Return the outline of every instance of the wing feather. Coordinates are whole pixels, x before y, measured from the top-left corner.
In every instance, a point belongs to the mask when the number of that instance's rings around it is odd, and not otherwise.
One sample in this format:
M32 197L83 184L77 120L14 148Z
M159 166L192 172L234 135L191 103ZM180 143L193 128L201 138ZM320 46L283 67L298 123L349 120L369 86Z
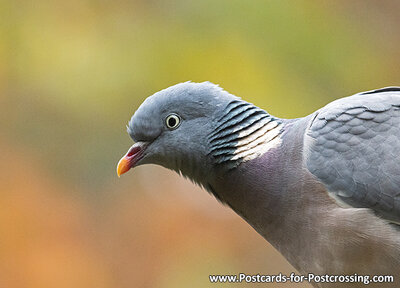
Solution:
M306 132L304 147L305 162L308 170L327 186L329 193L336 199L348 205L355 207L371 208L382 217L395 222L400 222L400 87L389 87L362 93L334 101L317 111Z

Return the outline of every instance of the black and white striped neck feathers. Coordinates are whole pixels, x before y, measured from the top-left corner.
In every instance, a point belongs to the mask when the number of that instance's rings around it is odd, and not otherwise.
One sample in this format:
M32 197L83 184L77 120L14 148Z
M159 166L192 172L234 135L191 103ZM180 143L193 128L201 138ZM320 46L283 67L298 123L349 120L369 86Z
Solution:
M215 130L209 136L210 154L215 160L216 164L227 165L229 169L237 167L241 163L258 157L265 153L270 149L278 146L281 142L282 120L269 115L266 111L257 107L250 103L240 100L232 100L223 111L222 116L217 120Z

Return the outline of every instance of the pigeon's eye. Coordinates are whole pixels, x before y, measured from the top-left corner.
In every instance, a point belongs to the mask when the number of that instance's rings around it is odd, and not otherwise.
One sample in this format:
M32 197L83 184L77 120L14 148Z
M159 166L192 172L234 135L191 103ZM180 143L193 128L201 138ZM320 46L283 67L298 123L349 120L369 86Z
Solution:
M170 115L166 117L165 122L166 126L170 129L176 129L180 124L181 120L179 116L175 114L170 114Z

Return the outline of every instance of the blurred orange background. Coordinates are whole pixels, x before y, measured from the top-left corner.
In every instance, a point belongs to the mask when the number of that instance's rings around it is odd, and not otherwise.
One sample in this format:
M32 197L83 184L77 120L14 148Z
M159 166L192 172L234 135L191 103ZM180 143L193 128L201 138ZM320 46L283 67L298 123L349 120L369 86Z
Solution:
M0 3L0 287L14 288L81 287L163 287L221 287L229 284L210 284L208 274L264 274L289 273L295 270L246 223L207 193L170 171L152 165L140 167L118 179L115 170L118 161L132 143L124 128L134 111L146 97L161 89L189 79L198 82L208 80L280 117L289 118L307 115L334 99L362 91L400 84L400 22L398 1L172 1L47 1L6 1ZM310 287L303 284L258 284L264 287ZM255 285L243 283L234 286L243 287Z

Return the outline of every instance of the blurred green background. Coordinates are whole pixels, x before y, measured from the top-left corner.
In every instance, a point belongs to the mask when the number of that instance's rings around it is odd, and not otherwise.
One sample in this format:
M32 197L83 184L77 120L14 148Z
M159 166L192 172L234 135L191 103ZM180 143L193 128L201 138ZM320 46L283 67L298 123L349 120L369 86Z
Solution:
M13 1L2 0L0 8L0 287L14 288L81 287L163 287L218 287L227 285L209 283L208 274L235 274L241 272L256 274L289 273L294 270L279 254L241 219L206 193L170 171L152 165L140 167L118 180L115 170L118 161L132 143L124 128L133 112L147 96L176 83L189 80L198 82L208 80L280 117L300 117L308 114L334 99L365 90L400 84L400 32L399 1L137 1L45 1ZM266 287L305 287L305 285L274 284Z

